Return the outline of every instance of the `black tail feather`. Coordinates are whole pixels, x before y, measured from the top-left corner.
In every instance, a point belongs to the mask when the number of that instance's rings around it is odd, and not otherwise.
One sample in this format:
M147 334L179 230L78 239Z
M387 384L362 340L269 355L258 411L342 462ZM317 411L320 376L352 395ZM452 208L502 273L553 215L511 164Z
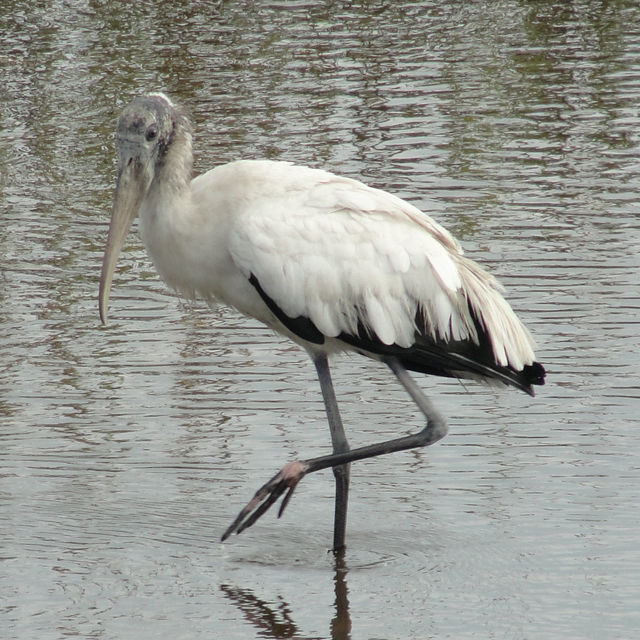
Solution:
M533 396L534 392L532 385L544 385L545 370L540 363L535 362L518 371L509 366L503 366L496 364L492 353L470 341L458 342L451 341L441 344L428 340L423 336L419 336L417 342L409 348L404 348L397 345L385 345L376 338L362 335L354 336L342 333L339 339L356 348L365 352L377 355L397 358L406 369L420 373L445 377L495 380L518 388Z

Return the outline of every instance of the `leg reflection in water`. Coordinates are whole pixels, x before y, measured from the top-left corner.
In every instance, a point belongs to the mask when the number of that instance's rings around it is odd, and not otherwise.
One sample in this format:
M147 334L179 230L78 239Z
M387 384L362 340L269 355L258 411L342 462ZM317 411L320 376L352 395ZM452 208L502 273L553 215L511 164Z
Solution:
M259 637L280 640L315 640L315 638L304 634L294 622L290 605L280 597L270 601L266 601L259 598L249 589L243 589L224 583L220 588L226 597L234 603L242 612L248 622L261 632ZM335 558L334 591L335 591L334 614L330 624L330 640L351 640L351 621L349 612L348 591L346 579L348 571L342 554L337 554ZM326 636L318 636L318 640L326 638Z

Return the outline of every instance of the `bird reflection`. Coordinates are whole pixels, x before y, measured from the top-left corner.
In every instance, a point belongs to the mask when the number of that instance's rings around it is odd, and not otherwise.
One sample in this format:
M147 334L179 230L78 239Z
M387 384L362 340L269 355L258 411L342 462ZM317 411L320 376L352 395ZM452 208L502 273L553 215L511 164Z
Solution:
M259 636L263 638L307 640L321 640L321 636L303 636L293 619L290 606L280 597L275 601L266 601L259 598L249 589L238 588L224 583L220 588L226 597L234 603L243 613L247 621L259 630ZM348 589L346 579L348 571L343 556L337 555L336 559L334 581L334 615L330 624L330 640L351 640L351 621L349 612Z
M334 580L335 601L334 605L335 609L335 614L331 624L331 636L332 640L350 640L351 620L349 612L348 589L346 579L348 569L344 560L344 554L336 554L336 561Z

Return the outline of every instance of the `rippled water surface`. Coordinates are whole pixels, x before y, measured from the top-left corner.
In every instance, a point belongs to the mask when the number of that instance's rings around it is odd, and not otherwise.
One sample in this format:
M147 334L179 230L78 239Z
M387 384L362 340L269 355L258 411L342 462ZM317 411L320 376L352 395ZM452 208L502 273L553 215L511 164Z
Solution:
M323 638L342 639L507 638L634 638L640 628L639 450L640 256L640 8L624 0L429 2L251 2L120 3L111 1L34 3L6 1L0 11L0 626L2 638ZM221 545L219 536L254 490L286 461L329 451L329 437L313 369L304 352L230 309L180 301L160 283L134 233L124 250L113 291L109 327L99 326L97 285L115 175L113 132L119 110L136 92L163 88L188 107L195 123L196 171L240 157L280 158L331 169L395 192L430 213L458 236L471 256L500 276L512 303L535 336L549 379L534 400L517 392L424 378L420 382L449 420L450 436L431 448L354 464L346 557L341 564L330 555L333 480L329 471L306 478L281 521L269 514L251 529ZM334 376L348 433L355 446L416 430L420 417L385 369L352 357L335 362Z

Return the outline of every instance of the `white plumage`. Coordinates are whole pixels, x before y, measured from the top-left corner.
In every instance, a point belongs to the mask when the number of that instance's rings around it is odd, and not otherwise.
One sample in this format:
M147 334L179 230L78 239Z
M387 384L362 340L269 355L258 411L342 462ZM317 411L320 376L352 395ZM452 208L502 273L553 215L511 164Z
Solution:
M220 300L259 320L306 347L318 368L333 436L342 429L330 415L337 412L326 392L331 385L326 355L347 348L386 362L414 397L401 369L407 368L428 373L499 380L532 392L531 384L542 384L545 371L534 360L532 338L501 295L498 282L473 262L465 258L458 242L440 225L412 205L388 193L325 171L282 162L245 160L223 165L191 180L191 129L183 111L162 94L151 94L137 99L123 111L118 130L121 167L101 280L100 309L104 321L116 259L133 218L139 211L142 239L161 277L184 296ZM343 445L333 447L335 456L327 465L344 471L343 463L363 457L352 452L344 460L346 438ZM304 474L317 469L307 463L303 471L285 479L290 491ZM267 505L283 492L268 486ZM344 532L333 540L335 549L344 545ZM439 423L439 417L431 414L421 405L429 421ZM425 439L426 426L420 444L431 444L433 433Z
M166 282L188 297L218 298L280 330L261 298L243 286L242 301L237 300L238 289L226 290L226 281L237 268L233 283L255 274L264 290L289 317L307 316L325 336L333 338L343 332L356 333L359 320L384 343L408 347L414 343L415 317L419 307L425 312L428 333L436 340L479 340L468 310L467 298L490 329L497 363L520 369L534 360L531 337L504 301L494 278L468 265L458 244L445 229L411 205L383 191L323 171L273 161L239 161L218 167L196 178L179 203L144 205L141 211L142 236L158 271ZM217 246L202 245L215 236ZM512 322L500 321L507 314ZM224 272L225 278L210 277Z

